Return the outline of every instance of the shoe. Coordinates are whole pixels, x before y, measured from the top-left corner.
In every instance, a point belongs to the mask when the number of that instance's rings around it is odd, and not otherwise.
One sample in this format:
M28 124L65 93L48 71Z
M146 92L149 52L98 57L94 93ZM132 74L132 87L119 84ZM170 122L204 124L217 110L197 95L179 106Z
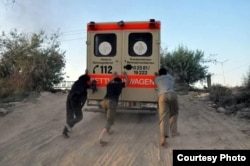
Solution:
M68 132L72 132L72 129L66 122L65 127L67 128Z
M107 141L99 140L100 147L101 146L105 146L108 142Z
M68 127L65 127L62 134L63 134L65 138L69 138L68 132L69 132L67 128Z

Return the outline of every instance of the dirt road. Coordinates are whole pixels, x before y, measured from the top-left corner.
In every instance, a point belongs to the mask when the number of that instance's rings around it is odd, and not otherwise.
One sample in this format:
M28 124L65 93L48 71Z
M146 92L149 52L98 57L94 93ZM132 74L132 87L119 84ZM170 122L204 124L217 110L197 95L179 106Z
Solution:
M197 99L191 100L188 95L180 96L179 131L181 135L177 137L168 139L168 148L165 149L159 146L158 123L158 115L151 115L122 113L118 114L114 127L114 132L112 136L107 136L108 144L104 147L100 147L97 142L97 138L101 129L104 125L106 120L103 113L84 112L84 120L76 125L70 139L65 139L61 134L65 120L65 106L66 94L60 93L55 94L43 93L39 98L29 102L18 103L12 108L13 112L3 117L0 117L0 165L3 166L131 166L172 166L172 149L250 149L250 127L249 122L232 117L217 113L214 109L208 107L204 102Z

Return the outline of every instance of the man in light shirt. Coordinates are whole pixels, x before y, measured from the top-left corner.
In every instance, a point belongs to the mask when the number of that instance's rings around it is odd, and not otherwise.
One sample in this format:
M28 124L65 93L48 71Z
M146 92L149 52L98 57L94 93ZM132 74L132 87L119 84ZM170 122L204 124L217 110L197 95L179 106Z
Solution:
M159 125L161 137L161 146L166 146L166 139L170 136L175 136L179 134L177 131L177 127L178 109L179 109L178 104L178 97L175 91L174 90L174 85L175 81L173 76L169 74L168 73L167 69L163 68L160 68L158 73L155 73L156 79L155 77L155 82L157 86L158 90L158 96L159 116Z

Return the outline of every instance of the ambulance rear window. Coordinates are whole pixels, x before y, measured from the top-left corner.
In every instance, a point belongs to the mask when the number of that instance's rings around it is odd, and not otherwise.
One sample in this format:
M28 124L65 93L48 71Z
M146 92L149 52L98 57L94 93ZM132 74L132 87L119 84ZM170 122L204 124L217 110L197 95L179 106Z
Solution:
M150 33L130 33L129 36L129 41L128 46L129 44L128 52L130 56L151 56L152 52L152 34Z
M107 57L111 57L116 55L116 44L117 38L115 34L111 33L106 33L108 34L96 34L94 38L94 52L95 56L98 56L103 57L103 56Z

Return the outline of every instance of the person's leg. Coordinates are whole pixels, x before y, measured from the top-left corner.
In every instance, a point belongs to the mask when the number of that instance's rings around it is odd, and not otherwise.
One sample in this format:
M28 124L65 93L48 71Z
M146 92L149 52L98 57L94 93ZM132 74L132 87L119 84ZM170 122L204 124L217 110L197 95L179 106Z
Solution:
M117 106L117 102L109 100L106 100L106 103L104 104L107 108L107 122L105 126L102 130L100 135L99 136L99 141L101 145L108 143L105 141L103 141L104 137L105 137L106 133L112 133L111 128L111 127L114 123L115 115Z
M169 106L167 102L167 98L166 94L162 94L164 95L160 95L158 100L159 108L159 124L161 140L161 145L164 146L165 146L166 142L166 138L169 137L169 108L168 108Z
M170 119L169 124L170 122L170 133L171 137L173 137L179 135L178 131L177 130L177 126L178 114L171 116Z
M116 112L117 106L118 103L115 101L110 100L109 103L109 111L107 115L107 122L106 126L108 134L111 134L112 132L111 128L114 124Z
M170 103L169 101L170 105L170 122L169 120L170 126L170 133L172 137L179 135L178 131L177 130L178 111L179 108L178 103L178 97L176 93L171 93L169 99Z
M107 133L107 129L105 128L104 127L101 131L100 135L99 136L99 144L102 146L106 145L107 143L108 142L103 140L103 139L106 133Z
M66 105L66 125L70 126L69 125L69 122L73 120L74 118L74 110L71 104L71 101L69 100L67 100Z
M75 117L68 122L69 126L72 128L74 127L76 123L80 122L83 118L83 117L81 102L79 102L71 101L71 105L73 109L74 115Z
M169 92L169 96L168 100L169 98L170 108L170 116L178 114L179 106L178 101L178 97L176 93L172 92L170 94Z
M87 98L87 96L82 96L81 109L82 109L86 102Z
M69 123L74 117L74 113L72 108L70 104L70 99L68 96L66 103L66 123L63 130L63 135L67 138L69 137L68 132L72 131L71 130L71 126L70 128Z
M107 99L103 99L100 103L99 108L100 108L104 109L106 114L107 114L107 108L108 110L107 103L108 100Z
M102 146L106 144L108 142L104 141L103 140L103 139L106 133L107 133L107 129L104 127L101 131L101 132L98 138L100 145L102 145ZM100 103L102 108L106 110L106 114L108 114L109 108L108 110L109 106L109 100L105 99Z

